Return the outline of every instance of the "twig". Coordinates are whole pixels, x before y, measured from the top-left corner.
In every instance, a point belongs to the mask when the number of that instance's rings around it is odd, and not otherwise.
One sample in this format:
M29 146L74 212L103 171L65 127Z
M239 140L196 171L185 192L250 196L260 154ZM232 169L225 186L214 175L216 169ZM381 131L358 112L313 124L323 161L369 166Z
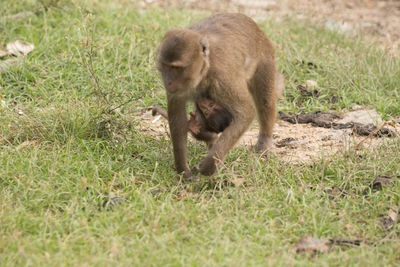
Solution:
M91 31L91 35L89 38L89 34L86 29L86 31L88 36L85 43L85 48L86 50L83 55L81 54L79 50L78 51L82 61L84 64L89 74L94 89L93 93L102 97L103 101L108 105L110 105L105 93L104 93L97 76L95 73L93 66L93 42L95 29L95 25L94 25ZM89 48L89 51L86 49Z
M377 134L385 125L386 127L387 122L383 122L377 129L373 131L367 136L356 145L355 149L358 149L360 145L368 139L369 139L373 136Z
M108 112L109 113L110 113L115 110L127 104L135 99L135 97L133 96L126 101L115 107L109 109Z

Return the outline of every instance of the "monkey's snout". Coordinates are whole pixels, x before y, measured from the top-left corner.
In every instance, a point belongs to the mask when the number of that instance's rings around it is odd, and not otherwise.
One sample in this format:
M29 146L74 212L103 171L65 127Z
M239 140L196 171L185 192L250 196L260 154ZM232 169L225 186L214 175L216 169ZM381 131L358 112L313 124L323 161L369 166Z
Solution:
M173 81L171 82L167 82L165 85L165 87L168 93L175 93L181 89L179 88L181 88L179 84Z

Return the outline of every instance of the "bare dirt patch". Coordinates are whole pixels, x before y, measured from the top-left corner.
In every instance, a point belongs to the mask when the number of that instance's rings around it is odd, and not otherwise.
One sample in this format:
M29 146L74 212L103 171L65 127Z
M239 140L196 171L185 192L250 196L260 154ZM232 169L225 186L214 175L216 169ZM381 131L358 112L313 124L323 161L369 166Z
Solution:
M353 133L352 129L332 129L312 126L312 124L294 124L278 119L274 128L274 140L273 151L282 161L293 163L310 163L323 157L339 153L344 153L350 149L363 148L368 149L372 151L387 142L392 142L394 138L385 137L379 138L371 136L370 137L360 136ZM144 110L137 112L136 117L141 119L140 131L154 138L164 138L169 139L169 132L167 120L159 116L153 117L151 110ZM258 134L258 129L256 121L249 130L242 137L236 146L244 146L249 149L256 143ZM376 112L371 110L359 110L360 114L372 114L364 121L381 121ZM386 126L400 137L400 124L394 124L394 126ZM196 142L193 138L189 138L189 142ZM342 121L349 117L344 115Z

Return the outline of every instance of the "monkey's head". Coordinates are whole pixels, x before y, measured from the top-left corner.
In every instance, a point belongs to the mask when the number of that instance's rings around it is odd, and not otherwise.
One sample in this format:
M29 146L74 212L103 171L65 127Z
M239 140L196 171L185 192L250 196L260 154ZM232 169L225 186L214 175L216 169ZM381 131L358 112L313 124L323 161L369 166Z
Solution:
M157 66L159 71L161 72L162 78L165 88L169 94L185 94L196 88L207 73L209 66L209 46L207 38L196 32L186 29L174 29L167 32L162 41L159 52Z
M223 108L219 106L214 102L214 101L208 98L203 97L199 99L198 99L196 103L203 114L206 118L206 119L211 115L214 113L220 111L218 110Z

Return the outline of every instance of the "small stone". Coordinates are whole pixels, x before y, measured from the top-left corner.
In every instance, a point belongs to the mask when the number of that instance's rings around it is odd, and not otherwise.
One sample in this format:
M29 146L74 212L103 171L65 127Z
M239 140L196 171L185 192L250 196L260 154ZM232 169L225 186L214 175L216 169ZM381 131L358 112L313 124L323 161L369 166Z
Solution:
M322 141L337 140L342 140L348 135L347 131L339 130L331 130L321 135L321 139Z
M359 110L362 109L362 106L358 105L354 105L350 108L355 111L355 110Z
M308 87L318 87L318 83L316 81L312 80L306 80L305 82Z
M14 42L12 42L7 44L6 47L9 52L10 53L16 56L18 56L21 54L26 55L32 51L33 51L34 47L34 44L25 42L18 40Z
M367 125L368 124L380 125L383 121L379 114L374 110L357 110L344 114L344 115L343 119L339 120L338 123L343 123L343 124L351 122L354 122L363 124Z

